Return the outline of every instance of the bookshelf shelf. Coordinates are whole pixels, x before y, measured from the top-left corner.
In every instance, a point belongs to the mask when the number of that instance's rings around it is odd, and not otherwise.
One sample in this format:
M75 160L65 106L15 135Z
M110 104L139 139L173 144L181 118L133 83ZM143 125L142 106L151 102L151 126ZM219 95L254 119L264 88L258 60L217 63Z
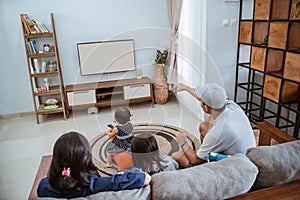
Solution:
M49 52L47 53L42 53L32 54L28 54L28 57L31 58L37 58L50 57L54 57L55 56L55 52Z
M67 118L66 113L64 95L64 87L60 63L57 43L55 30L54 17L53 13L50 13L51 31L37 20L32 19L26 14L20 14L23 33L24 43L28 70L30 81L36 119L37 124L41 123L40 122L39 115L45 115L57 113L62 113L65 119ZM44 101L50 98L57 99L59 107L54 109L46 109ZM45 52L45 49L43 49L43 42L45 42L45 37L47 42L49 41L54 48L50 51Z
M24 37L28 39L38 38L43 37L53 37L53 33L51 32L47 33L43 33L33 34L25 34Z
M55 72L51 72L39 73L33 73L29 75L33 77L38 77L53 76L58 76L58 72L56 70Z

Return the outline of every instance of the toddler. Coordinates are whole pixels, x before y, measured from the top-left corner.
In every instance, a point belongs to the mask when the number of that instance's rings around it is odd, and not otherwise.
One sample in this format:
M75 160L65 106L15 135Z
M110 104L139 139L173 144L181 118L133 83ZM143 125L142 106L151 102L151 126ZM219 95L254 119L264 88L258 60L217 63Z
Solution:
M106 133L110 138L110 142L108 143L107 150L107 158L108 162L102 166L105 168L112 167L113 157L115 155L122 152L126 151L130 151L130 149L131 141L133 137L132 133L133 127L132 123L130 123L131 114L130 110L126 107L119 107L115 112L114 117L116 121L119 124L114 127L112 127L110 131L106 131Z

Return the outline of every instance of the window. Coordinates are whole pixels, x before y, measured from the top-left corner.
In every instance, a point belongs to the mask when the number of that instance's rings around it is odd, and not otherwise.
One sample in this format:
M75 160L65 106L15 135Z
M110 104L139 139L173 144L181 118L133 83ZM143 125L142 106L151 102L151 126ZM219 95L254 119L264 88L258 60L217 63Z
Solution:
M205 41L205 29L206 23L205 19L206 13L206 1L192 0L183 0L182 6L180 23L179 27L178 50L178 82L186 84L192 87L195 87L205 82L205 64L206 60ZM200 103L191 96L184 93L179 93L179 97L182 102L193 112L197 115L199 115L199 111L200 109L200 117L202 118L205 116L200 108Z

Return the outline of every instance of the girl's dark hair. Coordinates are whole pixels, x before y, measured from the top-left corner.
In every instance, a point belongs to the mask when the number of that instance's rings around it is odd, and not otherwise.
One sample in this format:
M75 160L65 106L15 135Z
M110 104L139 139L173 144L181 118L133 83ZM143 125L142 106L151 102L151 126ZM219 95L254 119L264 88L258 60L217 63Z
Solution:
M142 132L140 133L135 133L133 138L131 142L131 146L132 156L134 167L140 168L144 171L150 174L153 174L158 172L162 170L167 166L162 166L162 158L161 160L158 144L156 138L151 133L147 132ZM157 164L158 169L154 169L153 163Z
M130 121L130 117L132 116L130 110L126 107L122 107L118 108L115 112L114 116L116 121L121 124L125 124Z
M83 188L88 186L92 175L99 175L95 166L92 161L92 155L90 151L90 147L88 142L86 138L81 134L77 132L69 132L59 137L54 146L53 152L53 156L50 168L48 177L50 185L55 189L59 191L64 195L71 191L76 190L80 190ZM62 172L64 168L70 168L71 171L69 176L63 176Z

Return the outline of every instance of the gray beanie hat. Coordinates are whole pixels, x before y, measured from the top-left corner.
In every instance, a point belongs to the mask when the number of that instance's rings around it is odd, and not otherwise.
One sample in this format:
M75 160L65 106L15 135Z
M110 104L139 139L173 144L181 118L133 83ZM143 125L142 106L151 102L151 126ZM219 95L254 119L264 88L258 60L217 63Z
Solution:
M207 84L198 86L195 90L196 95L202 100L205 104L214 109L220 109L225 105L226 99L226 94L224 89L219 85L215 83L209 83Z

